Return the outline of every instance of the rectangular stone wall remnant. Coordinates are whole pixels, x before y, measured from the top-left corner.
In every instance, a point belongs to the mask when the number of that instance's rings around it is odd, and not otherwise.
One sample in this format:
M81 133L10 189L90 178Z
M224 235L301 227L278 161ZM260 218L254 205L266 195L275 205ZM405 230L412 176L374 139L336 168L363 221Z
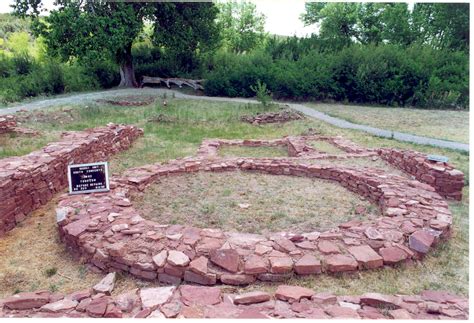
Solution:
M0 159L0 236L12 229L32 211L47 203L56 193L67 186L67 166L72 163L86 163L100 161L105 161L112 155L130 147L133 141L143 134L143 130L134 126L109 124L105 127L95 128L79 132L69 132L64 134L61 141L51 143L39 150L23 156Z
M426 155L419 152L408 150L401 150L382 148L377 151L382 159L413 176L418 180L431 186L442 196L448 199L462 200L462 192L464 185L464 174L448 163L438 162L428 160Z

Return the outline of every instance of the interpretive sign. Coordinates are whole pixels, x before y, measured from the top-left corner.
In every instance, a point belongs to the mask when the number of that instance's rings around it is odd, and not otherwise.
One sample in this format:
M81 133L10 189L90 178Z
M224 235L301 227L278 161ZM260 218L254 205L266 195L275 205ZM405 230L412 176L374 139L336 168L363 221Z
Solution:
M102 192L109 191L108 164L107 162L97 162L99 163L80 164L68 166L69 194L75 194L97 192Z

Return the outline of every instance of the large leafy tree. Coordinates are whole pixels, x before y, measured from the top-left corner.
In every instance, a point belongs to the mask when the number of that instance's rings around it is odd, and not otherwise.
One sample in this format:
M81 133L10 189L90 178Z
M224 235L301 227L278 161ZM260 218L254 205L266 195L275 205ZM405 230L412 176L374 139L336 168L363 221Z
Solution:
M156 6L154 13L154 25L153 40L154 44L168 51L175 59L181 69L188 72L194 69L198 63L198 55L210 52L218 47L219 41L219 30L215 20L218 13L217 7L211 3L192 3L172 2L163 4Z
M39 15L42 9L41 0L16 0L14 7L16 13L22 16L32 16L35 20L35 32L44 37L49 51L65 60L74 59L99 59L106 57L113 59L120 67L121 81L119 87L134 87L138 85L135 76L132 57L132 44L144 28L144 20L150 20L154 25L156 38L161 45L172 47L179 43L182 50L197 49L197 44L213 41L214 38L202 31L195 30L212 26L216 13L212 9L212 3L187 3L175 4L159 2L135 2L96 0L56 0L57 7L47 16L40 20ZM176 25L175 21L180 21L180 26ZM163 36L158 34L169 34L169 36ZM183 43L189 44L187 48Z
M469 3L425 3L415 4L413 12L410 12L406 3L331 3L319 2L319 3L306 3L306 11L301 18L306 25L319 24L320 30L320 38L330 41L335 47L339 48L355 42L367 44L391 43L401 45L409 45L413 43L428 44L435 48L467 49L469 44Z
M223 47L230 51L238 53L250 51L262 43L266 35L264 30L265 24L265 15L257 11L254 3L242 1L230 1L218 3L219 13L217 17L218 24L221 31L221 38L223 43Z
M448 48L458 50L469 50L469 3L418 3L414 5L413 14L413 28L420 42L426 43L431 45L435 48Z

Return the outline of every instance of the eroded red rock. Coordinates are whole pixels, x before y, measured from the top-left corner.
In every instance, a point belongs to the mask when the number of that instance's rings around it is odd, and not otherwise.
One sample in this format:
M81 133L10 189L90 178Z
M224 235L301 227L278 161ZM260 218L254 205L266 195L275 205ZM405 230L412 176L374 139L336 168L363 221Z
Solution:
M207 305L213 305L217 304L221 302L221 292L220 288L214 287L205 287L186 285L182 285L184 286L180 286L181 298L184 304L188 306L198 305L202 306Z
M257 292L251 292L238 295L234 298L234 303L238 305L242 305L241 304L245 305L257 303L260 303L268 301L271 299L271 295L267 293L263 292L255 291Z
M310 289L297 286L281 285L279 285L275 293L275 297L278 299L285 301L293 302L295 301L299 301L303 298L311 298L315 293L314 291Z

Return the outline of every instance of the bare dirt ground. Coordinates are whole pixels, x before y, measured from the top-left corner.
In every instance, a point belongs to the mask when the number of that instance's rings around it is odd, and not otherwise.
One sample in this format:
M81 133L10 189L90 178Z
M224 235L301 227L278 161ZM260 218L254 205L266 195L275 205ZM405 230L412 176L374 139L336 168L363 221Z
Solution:
M377 208L336 183L319 179L315 179L241 172L231 172L227 173L198 173L167 177L149 187L143 196L136 196L134 206L141 211L143 216L161 223L185 224L203 228L210 227L217 227L227 231L262 233L277 231L304 232L331 229L341 223L355 218L366 219L380 215ZM356 207L364 207L368 214L360 215L356 214Z

